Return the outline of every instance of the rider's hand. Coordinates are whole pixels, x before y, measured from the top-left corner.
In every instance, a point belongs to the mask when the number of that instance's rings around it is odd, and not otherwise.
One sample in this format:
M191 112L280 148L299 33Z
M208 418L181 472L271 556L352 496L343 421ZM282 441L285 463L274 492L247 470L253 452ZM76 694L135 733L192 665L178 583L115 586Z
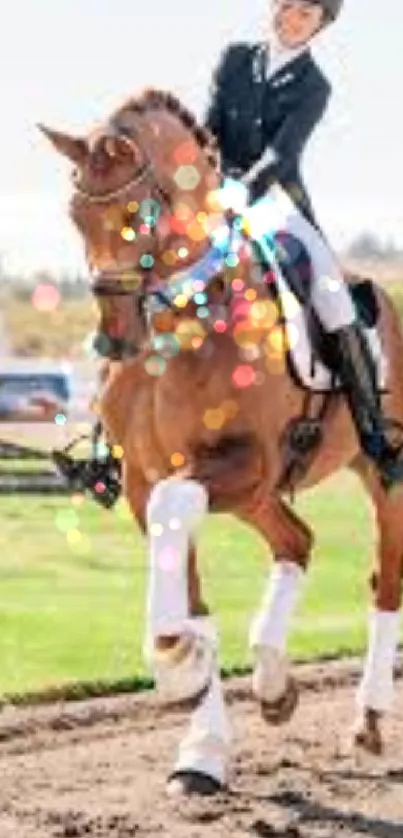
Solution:
M244 212L249 202L249 188L241 181L226 177L221 187L217 192L217 200L221 208L225 211L232 211L237 215L243 215Z

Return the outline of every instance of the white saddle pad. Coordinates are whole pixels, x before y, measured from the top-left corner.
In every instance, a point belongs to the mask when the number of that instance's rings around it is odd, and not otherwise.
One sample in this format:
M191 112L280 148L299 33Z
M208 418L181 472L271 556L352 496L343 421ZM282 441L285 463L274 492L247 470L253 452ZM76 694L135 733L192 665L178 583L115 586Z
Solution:
M288 350L293 368L301 384L305 387L315 392L328 392L342 388L339 378L333 379L331 370L320 361L312 350L311 342L308 331L304 307L297 300L290 289L286 280L281 273L277 272L277 282L280 298L284 303L283 307L285 314ZM376 364L379 389L385 389L387 373L387 359L383 351L377 328L363 328ZM290 295L294 296L293 303L290 307Z

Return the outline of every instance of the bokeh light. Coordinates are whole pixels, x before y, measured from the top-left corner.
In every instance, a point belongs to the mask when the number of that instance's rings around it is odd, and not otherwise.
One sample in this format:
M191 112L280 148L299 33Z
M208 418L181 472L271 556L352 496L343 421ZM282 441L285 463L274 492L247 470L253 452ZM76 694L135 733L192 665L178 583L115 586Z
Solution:
M61 299L60 291L51 283L39 283L33 291L31 298L31 302L33 306L37 311L46 312L54 311L60 303Z

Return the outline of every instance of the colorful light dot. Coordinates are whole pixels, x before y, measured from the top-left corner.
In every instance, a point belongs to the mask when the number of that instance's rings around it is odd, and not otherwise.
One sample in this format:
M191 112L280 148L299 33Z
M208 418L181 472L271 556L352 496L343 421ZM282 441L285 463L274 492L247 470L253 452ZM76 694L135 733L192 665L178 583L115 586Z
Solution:
M126 241L130 242L135 240L136 236L135 231L130 227L124 227L121 231L121 237Z
M206 410L203 416L203 422L206 428L210 430L218 430L224 425L226 418L226 414L222 408L215 409L210 409Z
M175 218L182 222L189 222L193 217L193 213L191 209L188 204L183 202L180 202L175 205Z
M161 258L165 265L169 266L173 266L175 265L177 260L177 256L174 250L170 250L164 251Z
M155 335L151 340L152 345L156 352L158 353L163 357L168 359L177 355L180 350L179 342L174 334L170 332Z
M114 445L112 448L112 455L117 459L122 459L124 455L124 450L122 446L118 445Z
M192 164L196 160L197 154L195 146L193 142L189 140L181 143L176 147L173 154L173 158L176 163L184 165Z
M213 327L216 332L219 333L224 333L227 329L227 323L223 320L216 320Z
M158 557L158 562L161 568L162 569L168 572L174 571L177 567L180 559L180 555L178 550L171 546L166 546L161 551Z
M150 254L143 254L140 259L140 263L143 268L151 268L154 264L154 259L152 255Z
M147 358L144 364L146 371L150 376L154 377L158 377L162 375L165 371L166 367L166 363L165 359L158 355L152 355L148 358Z
M163 527L161 524L157 523L152 523L149 528L150 534L156 537L160 537L163 533Z
M183 294L179 294L175 297L174 302L175 306L179 308L184 308L188 305L189 301L188 297Z
M224 412L227 419L231 419L235 417L239 411L239 408L237 404L234 400L225 400L221 406Z
M174 180L179 188L185 191L192 191L200 184L200 174L194 165L180 165L174 176Z
M243 280L239 279L234 279L231 284L233 289L235 292L239 292L243 290L244 286L244 284Z
M225 262L227 266L232 268L236 267L239 263L239 259L237 255L235 254L228 254L225 259Z
M269 354L283 357L286 351L287 343L283 328L280 326L275 326L272 330L268 336L266 343Z
M204 293L197 292L194 296L194 300L197 305L202 305L206 303L207 301L207 295Z
M235 385L239 388L246 388L250 386L254 383L256 374L254 369L248 365L240 365L233 371L232 379Z
M209 317L210 312L207 306L201 306L197 308L197 316L201 319L205 319Z
M250 318L253 324L260 328L268 329L272 328L278 319L279 314L278 309L275 303L271 301L259 300L252 303L250 310Z
M185 458L183 454L179 452L175 452L171 457L171 463L173 467L177 468L183 466L185 462Z
M187 258L189 254L189 249L183 246L178 249L178 254L179 258L183 259Z
M246 300L251 301L252 301L256 300L257 294L257 293L254 289L250 288L245 291L245 292L244 296Z
M66 538L69 544L74 547L75 546L81 541L82 537L82 535L79 530L75 529L73 529L66 533Z
M34 308L38 311L47 312L54 311L60 303L61 297L59 290L52 284L48 283L40 283L35 289L32 294L31 301Z
M201 225L195 220L193 219L187 226L186 232L190 239L195 242L201 242L206 238L207 234L205 228Z

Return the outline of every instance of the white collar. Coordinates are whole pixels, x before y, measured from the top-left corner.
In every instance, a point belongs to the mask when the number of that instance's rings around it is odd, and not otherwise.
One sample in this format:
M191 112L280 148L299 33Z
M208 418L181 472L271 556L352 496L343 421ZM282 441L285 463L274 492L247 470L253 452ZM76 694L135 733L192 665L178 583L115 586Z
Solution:
M276 38L272 36L269 41L268 46L268 58L266 76L269 80L276 74L283 69L290 63L303 54L309 51L309 45L303 45L293 49L283 47Z

